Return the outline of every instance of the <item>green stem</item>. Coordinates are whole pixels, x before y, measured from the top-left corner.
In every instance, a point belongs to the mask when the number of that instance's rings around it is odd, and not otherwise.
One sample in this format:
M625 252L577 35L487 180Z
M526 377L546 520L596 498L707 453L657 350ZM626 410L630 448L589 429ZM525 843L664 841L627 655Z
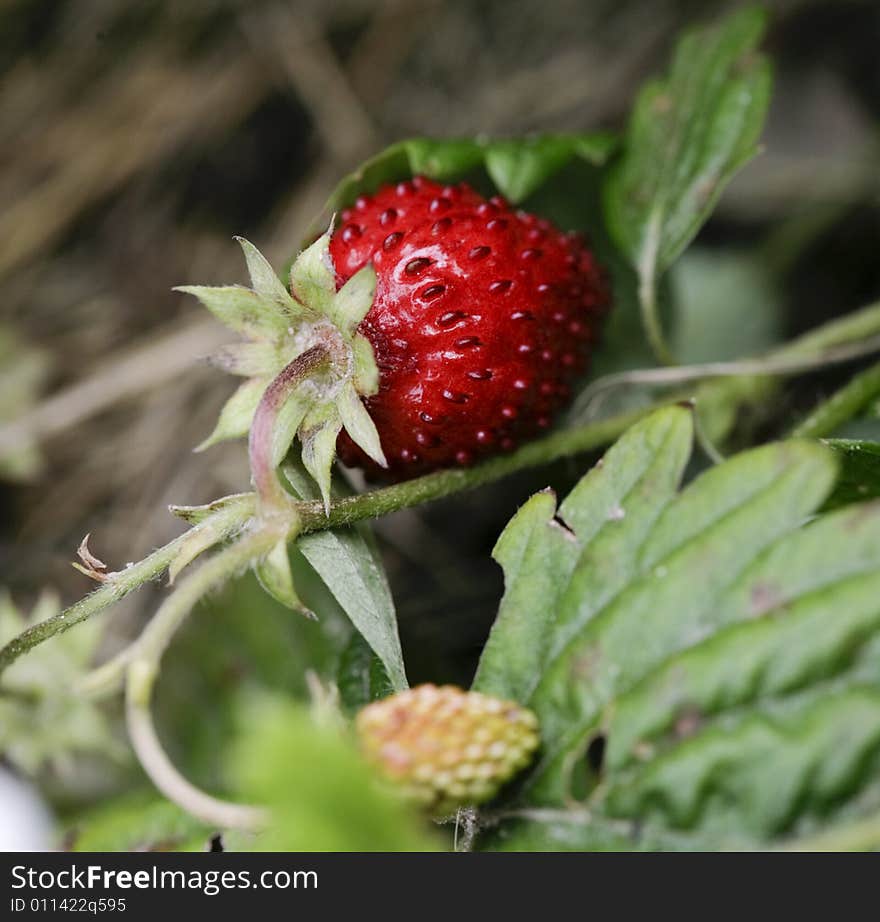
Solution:
M179 773L161 746L151 715L152 693L163 655L174 635L197 603L208 593L270 551L280 538L272 528L263 527L248 533L204 563L181 583L165 600L134 646L126 671L126 717L132 744L144 769L163 794L196 817L221 828L256 828L265 821L264 811L251 807L227 803L202 792Z
M640 418L669 401L663 401L577 428L554 433L541 440L529 443L510 455L500 456L470 468L444 470L408 481L334 501L326 514L322 503L317 501L298 503L297 508L301 517L303 534L349 524L366 519L379 517L390 513L484 485L525 469L538 466L595 449L613 441Z
M160 576L169 566L183 546L195 532L205 527L207 519L155 551L139 562L125 569L109 575L106 581L96 590L57 615L30 627L13 639L0 650L0 675L15 660L33 647L55 635L69 629L125 597L146 583ZM227 517L221 540L235 534L254 512L253 498L243 494L236 514Z
M791 437L820 438L828 436L866 407L873 398L880 394L880 363L877 363L854 377L843 387L822 403L806 418L791 430Z
M863 341L828 347L817 353L814 346L812 354L796 354L793 349L784 355L774 352L760 358L702 363L682 366L636 369L607 375L595 381L582 391L572 412L574 417L584 417L590 409L594 411L601 398L610 391L625 386L663 387L716 378L768 377L792 375L826 368L877 353L880 349L880 334Z
M647 339L658 362L662 365L673 366L679 364L667 342L660 319L656 277L656 253L652 250L647 256L639 270L640 278L638 292L642 323Z

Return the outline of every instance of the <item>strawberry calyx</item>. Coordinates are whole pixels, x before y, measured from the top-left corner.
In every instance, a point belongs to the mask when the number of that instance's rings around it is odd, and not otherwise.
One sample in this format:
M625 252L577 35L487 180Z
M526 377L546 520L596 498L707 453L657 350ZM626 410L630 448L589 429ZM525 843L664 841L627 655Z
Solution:
M222 408L215 430L196 450L200 451L222 441L251 434L252 472L259 494L268 493L267 471L273 474L297 437L301 443L303 464L321 491L325 509L329 508L331 472L338 435L343 430L377 465L387 466L376 428L361 400L378 392L379 373L372 346L357 328L373 304L377 279L371 264L354 274L338 291L330 250L330 228L295 259L290 272L290 290L286 288L263 255L247 239L236 238L243 249L252 286L180 286L176 290L193 295L224 324L242 335L242 341L222 347L208 359L228 372L246 379ZM263 424L257 434L251 429L260 410Z

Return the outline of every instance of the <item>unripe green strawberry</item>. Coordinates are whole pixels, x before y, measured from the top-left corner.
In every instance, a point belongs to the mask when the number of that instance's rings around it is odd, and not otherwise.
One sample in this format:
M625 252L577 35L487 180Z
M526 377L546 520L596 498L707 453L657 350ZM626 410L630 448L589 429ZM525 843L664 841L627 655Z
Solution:
M536 716L516 703L453 687L425 684L370 704L359 713L356 724L365 756L410 800L419 803L437 815L447 814L462 806L490 801L505 782L530 763L539 742Z

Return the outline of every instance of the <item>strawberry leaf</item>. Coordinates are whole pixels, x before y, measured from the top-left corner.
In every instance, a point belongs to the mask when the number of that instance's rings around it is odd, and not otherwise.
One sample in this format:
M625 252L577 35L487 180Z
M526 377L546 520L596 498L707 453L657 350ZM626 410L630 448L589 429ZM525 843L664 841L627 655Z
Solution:
M580 157L595 166L603 165L614 146L613 136L606 134L576 136L572 135L545 136L528 139L493 142L486 147L484 156L486 169L496 186L511 202L518 203L524 201L573 158Z
M692 444L690 411L674 406L655 413L629 430L556 510L551 494L540 494L523 507L500 538L495 554L505 569L506 592L473 686L483 692L515 695L539 716L542 736L542 757L514 794L514 806L540 807L539 818L500 825L484 847L525 848L542 841L564 847L748 848L787 843L826 822L843 823L865 812L876 799L880 742L880 502L864 503L814 517L836 482L838 467L833 450L817 442L795 440L764 446L733 457L677 490ZM570 803L589 794L589 810ZM600 740L600 757L589 744Z
M365 523L301 536L297 541L298 549L324 582L352 623L381 661L395 691L408 687L400 644L394 603L383 565L371 532ZM315 484L300 466L291 460L281 467L293 493L303 499L312 500L317 494Z
M678 44L668 79L649 83L639 95L630 122L621 159L614 166L606 190L606 215L613 236L643 276L660 274L678 256L708 216L727 182L755 153L769 101L771 79L768 61L755 50L765 30L765 16L762 10L751 8L736 12L718 26L687 32Z
M396 143L367 161L341 181L332 194L325 212L331 214L353 203L358 195L373 193L383 184L421 175L440 181L455 181L480 168L485 170L498 191L514 203L520 203L545 183L567 163L579 159L596 166L602 165L612 153L616 143L612 135L600 132L589 134L553 135L510 140L462 139L411 139Z
M678 44L668 79L649 83L640 93L630 120L622 156L612 168L603 190L605 217L612 237L636 270L639 280L639 298L644 328L656 357L669 365L676 361L664 338L659 317L658 284L661 275L684 249L708 217L729 180L755 154L770 98L771 78L769 64L756 50L766 25L763 10L750 8L734 13L716 27L687 32Z

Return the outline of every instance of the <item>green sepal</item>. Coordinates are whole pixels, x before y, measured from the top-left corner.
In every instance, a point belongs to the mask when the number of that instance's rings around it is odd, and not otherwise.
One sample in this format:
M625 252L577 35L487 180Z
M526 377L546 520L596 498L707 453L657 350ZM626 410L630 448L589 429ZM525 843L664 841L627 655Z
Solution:
M335 295L330 303L328 318L347 336L353 336L362 321L372 306L376 288L376 274L372 265L367 265L352 276Z
M268 383L265 379L251 378L240 385L223 407L214 430L211 435L195 448L195 452L201 452L220 442L245 436L249 431L255 410Z
M352 341L352 348L354 365L353 376L353 383L358 393L363 396L371 396L377 393L379 388L379 371L371 344L362 334L356 334Z
M313 411L305 420L299 434L302 442L302 459L304 465L319 487L325 510L329 513L331 476L332 465L335 458L336 443L342 424L339 412L335 406L331 404L322 408L319 412Z
M239 285L213 287L209 286L187 285L174 287L175 291L193 295L226 326L248 337L259 338L284 336L288 329L291 320L275 306L275 302L269 301L254 291Z
M279 411L275 426L273 430L270 455L273 466L277 467L284 459L305 417L312 407L314 400L314 394L301 385L285 402Z
M267 556L260 561L255 567L255 573L263 589L279 602L286 607L299 612L309 619L316 620L315 614L302 603L296 592L291 570L286 539L282 539L274 547Z
M230 507L252 502L252 494L244 493L227 495L204 505L189 506L181 505L169 505L168 509L174 515L191 525L197 525L203 522L217 512Z
M217 500L207 505L191 507L171 506L170 510L192 525L190 531L185 535L176 555L168 566L169 584L173 584L180 572L204 552L217 545L230 535L230 528L242 520L242 507L252 504L252 497L248 494L234 494Z
M208 356L208 362L230 374L249 378L261 376L267 368L274 368L278 366L283 357L277 344L267 340L254 340L228 344L221 347Z
M290 285L292 293L301 305L306 305L316 312L331 318L333 301L336 293L335 272L329 250L330 230L328 230L298 255L290 270Z
M242 237L234 237L242 248L246 261L254 292L263 297L276 302L293 317L299 313L300 309L276 274L267 260L251 242Z
M326 359L297 373L290 367L287 374L300 374L298 387L275 412L268 451L271 464L277 468L297 435L302 442L304 463L319 485L325 506L329 505L329 485L337 435L344 424L352 438L377 464L386 465L376 429L360 398L378 392L379 371L370 341L356 331L373 304L377 279L372 265L362 268L337 293L335 272L329 250L331 233L329 229L298 256L290 271L292 298L263 255L249 241L239 238L254 288L186 286L177 289L197 296L219 319L244 335L244 341L219 348L208 360L229 372L248 378L224 405L214 431L196 450L202 450L223 440L247 436L255 413L271 382L306 352L322 346Z
M381 447L379 436L374 423L357 393L353 383L348 383L342 389L337 400L337 405L343 426L350 437L369 457L382 467L387 467L387 461Z

